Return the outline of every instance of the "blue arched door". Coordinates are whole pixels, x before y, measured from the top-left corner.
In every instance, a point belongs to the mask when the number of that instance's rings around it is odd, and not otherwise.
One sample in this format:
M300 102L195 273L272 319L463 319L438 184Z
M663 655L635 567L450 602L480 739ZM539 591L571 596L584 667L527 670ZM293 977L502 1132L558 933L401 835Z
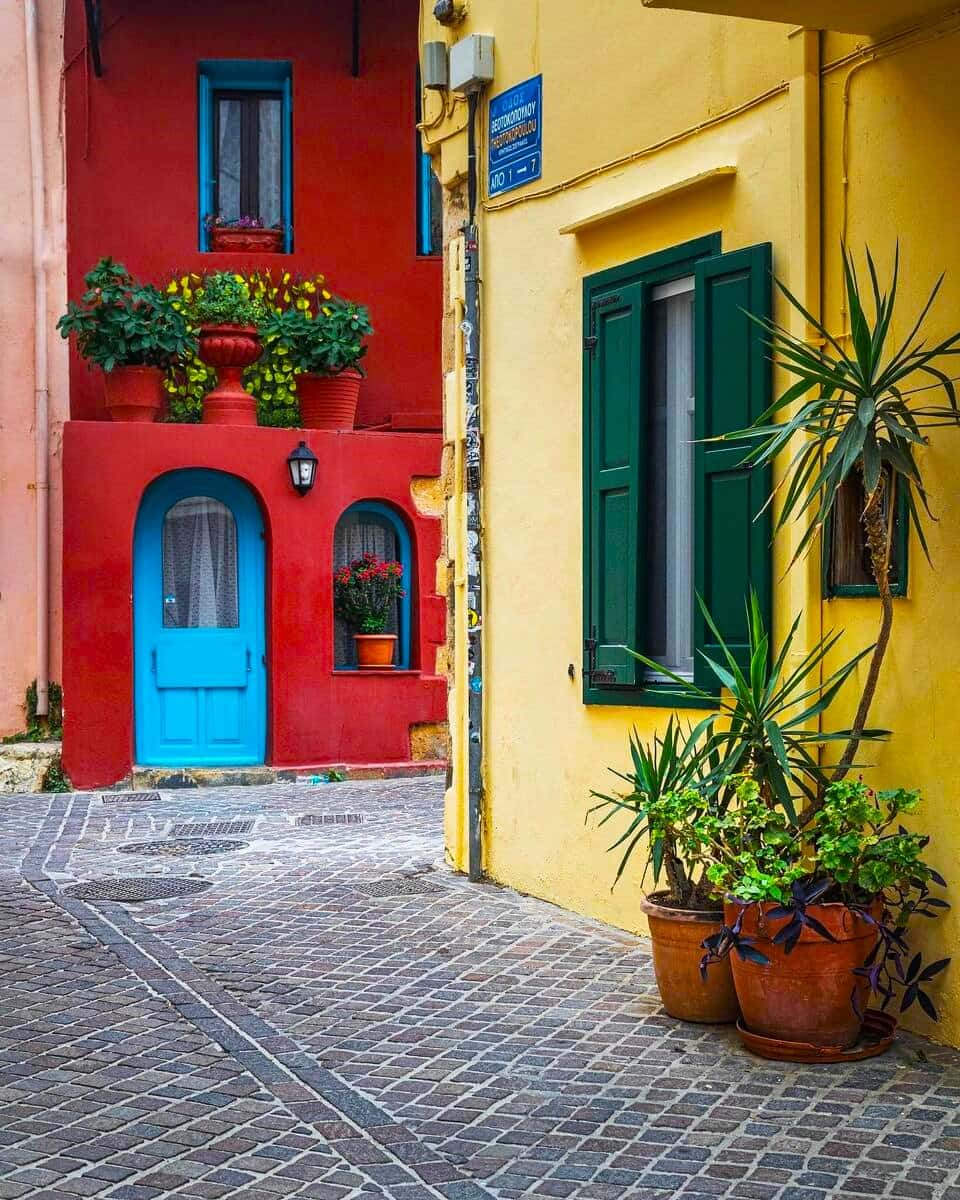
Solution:
M246 486L233 477L209 470L183 470L161 477L146 491L137 520L134 553L135 720L137 762L144 765L185 766L227 766L263 763L266 737L265 583L263 522L256 500Z

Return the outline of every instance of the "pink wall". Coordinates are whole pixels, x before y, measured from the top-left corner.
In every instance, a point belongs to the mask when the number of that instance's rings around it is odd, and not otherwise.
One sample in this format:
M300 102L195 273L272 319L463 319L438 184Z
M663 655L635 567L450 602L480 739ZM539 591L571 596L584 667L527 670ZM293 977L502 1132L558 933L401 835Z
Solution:
M82 0L67 0L66 63L66 123L70 296L78 295L84 272L104 254L121 260L137 275L157 281L175 271L261 265L268 260L285 270L324 273L332 290L369 305L375 329L358 421L369 426L387 422L396 414L421 414L420 428L441 429L441 261L416 256L415 89L418 29L416 0L362 0L362 75L351 77L352 4L345 0L308 4L295 0L231 0L230 5L194 0L104 2L103 78L93 78L82 50L85 35ZM287 59L293 63L294 207L295 253L252 259L245 255L198 253L197 61L218 58ZM102 381L75 360L72 373L72 416L88 420L100 414Z
M435 566L440 550L440 521L417 513L410 497L411 478L439 474L441 442L439 436L390 433L344 433L187 425L152 425L72 421L64 429L64 683L67 709L63 761L74 786L85 788L110 785L130 773L134 749L132 572L134 528L140 501L147 486L162 473L190 466L232 473L250 486L262 505L267 533L268 762L281 766L409 760L411 724L446 720L446 683L434 673L437 650L445 636L445 601L435 593ZM342 511L361 498L385 501L405 515L414 543L412 672L369 673L333 671L332 556L334 527ZM299 498L290 487L285 459L302 436L319 458L316 487L306 498Z

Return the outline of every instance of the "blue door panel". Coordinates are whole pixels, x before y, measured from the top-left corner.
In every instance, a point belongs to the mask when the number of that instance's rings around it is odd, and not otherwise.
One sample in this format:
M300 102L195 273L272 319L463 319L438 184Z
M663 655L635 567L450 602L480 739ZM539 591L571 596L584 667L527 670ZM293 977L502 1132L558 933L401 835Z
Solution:
M208 470L183 470L161 477L146 491L137 520L134 553L135 716L137 762L146 765L181 766L249 765L264 762L266 741L265 592L265 559L262 518L253 495L238 479ZM193 498L214 500L231 511L236 527L236 591L234 617L220 618L225 627L165 627L164 610L175 598L164 594L163 535L164 519L175 504ZM167 612L184 612L173 606Z

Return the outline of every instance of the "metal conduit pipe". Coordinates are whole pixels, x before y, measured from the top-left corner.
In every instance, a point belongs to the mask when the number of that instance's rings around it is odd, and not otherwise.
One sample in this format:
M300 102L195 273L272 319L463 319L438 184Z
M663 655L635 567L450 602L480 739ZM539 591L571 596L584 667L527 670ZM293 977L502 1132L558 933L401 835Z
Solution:
M35 481L36 513L36 661L37 715L46 716L49 710L49 382L46 321L47 317L47 285L45 263L46 235L46 189L44 168L39 53L38 17L36 0L24 0L25 48L31 179L32 254L34 287Z

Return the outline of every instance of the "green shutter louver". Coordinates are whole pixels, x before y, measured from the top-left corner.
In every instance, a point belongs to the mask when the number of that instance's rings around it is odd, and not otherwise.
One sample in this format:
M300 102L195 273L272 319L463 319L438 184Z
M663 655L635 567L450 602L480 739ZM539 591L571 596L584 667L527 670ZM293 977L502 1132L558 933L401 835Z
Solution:
M584 425L586 618L587 637L596 637L596 669L606 686L636 686L639 665L626 648L637 648L642 619L638 581L638 559L641 518L640 466L642 459L642 381L643 291L637 283L594 294L588 311L585 371L588 383Z
M695 585L724 638L746 667L747 645L746 599L751 585L756 591L769 629L772 582L771 527L769 508L759 515L770 494L770 471L741 466L748 444L704 441L749 426L770 404L772 370L762 328L745 315L771 316L771 245L764 244L700 260L696 266L696 421L695 480L696 510ZM695 683L707 689L716 683L700 652L720 659L716 640L697 607L695 614Z

